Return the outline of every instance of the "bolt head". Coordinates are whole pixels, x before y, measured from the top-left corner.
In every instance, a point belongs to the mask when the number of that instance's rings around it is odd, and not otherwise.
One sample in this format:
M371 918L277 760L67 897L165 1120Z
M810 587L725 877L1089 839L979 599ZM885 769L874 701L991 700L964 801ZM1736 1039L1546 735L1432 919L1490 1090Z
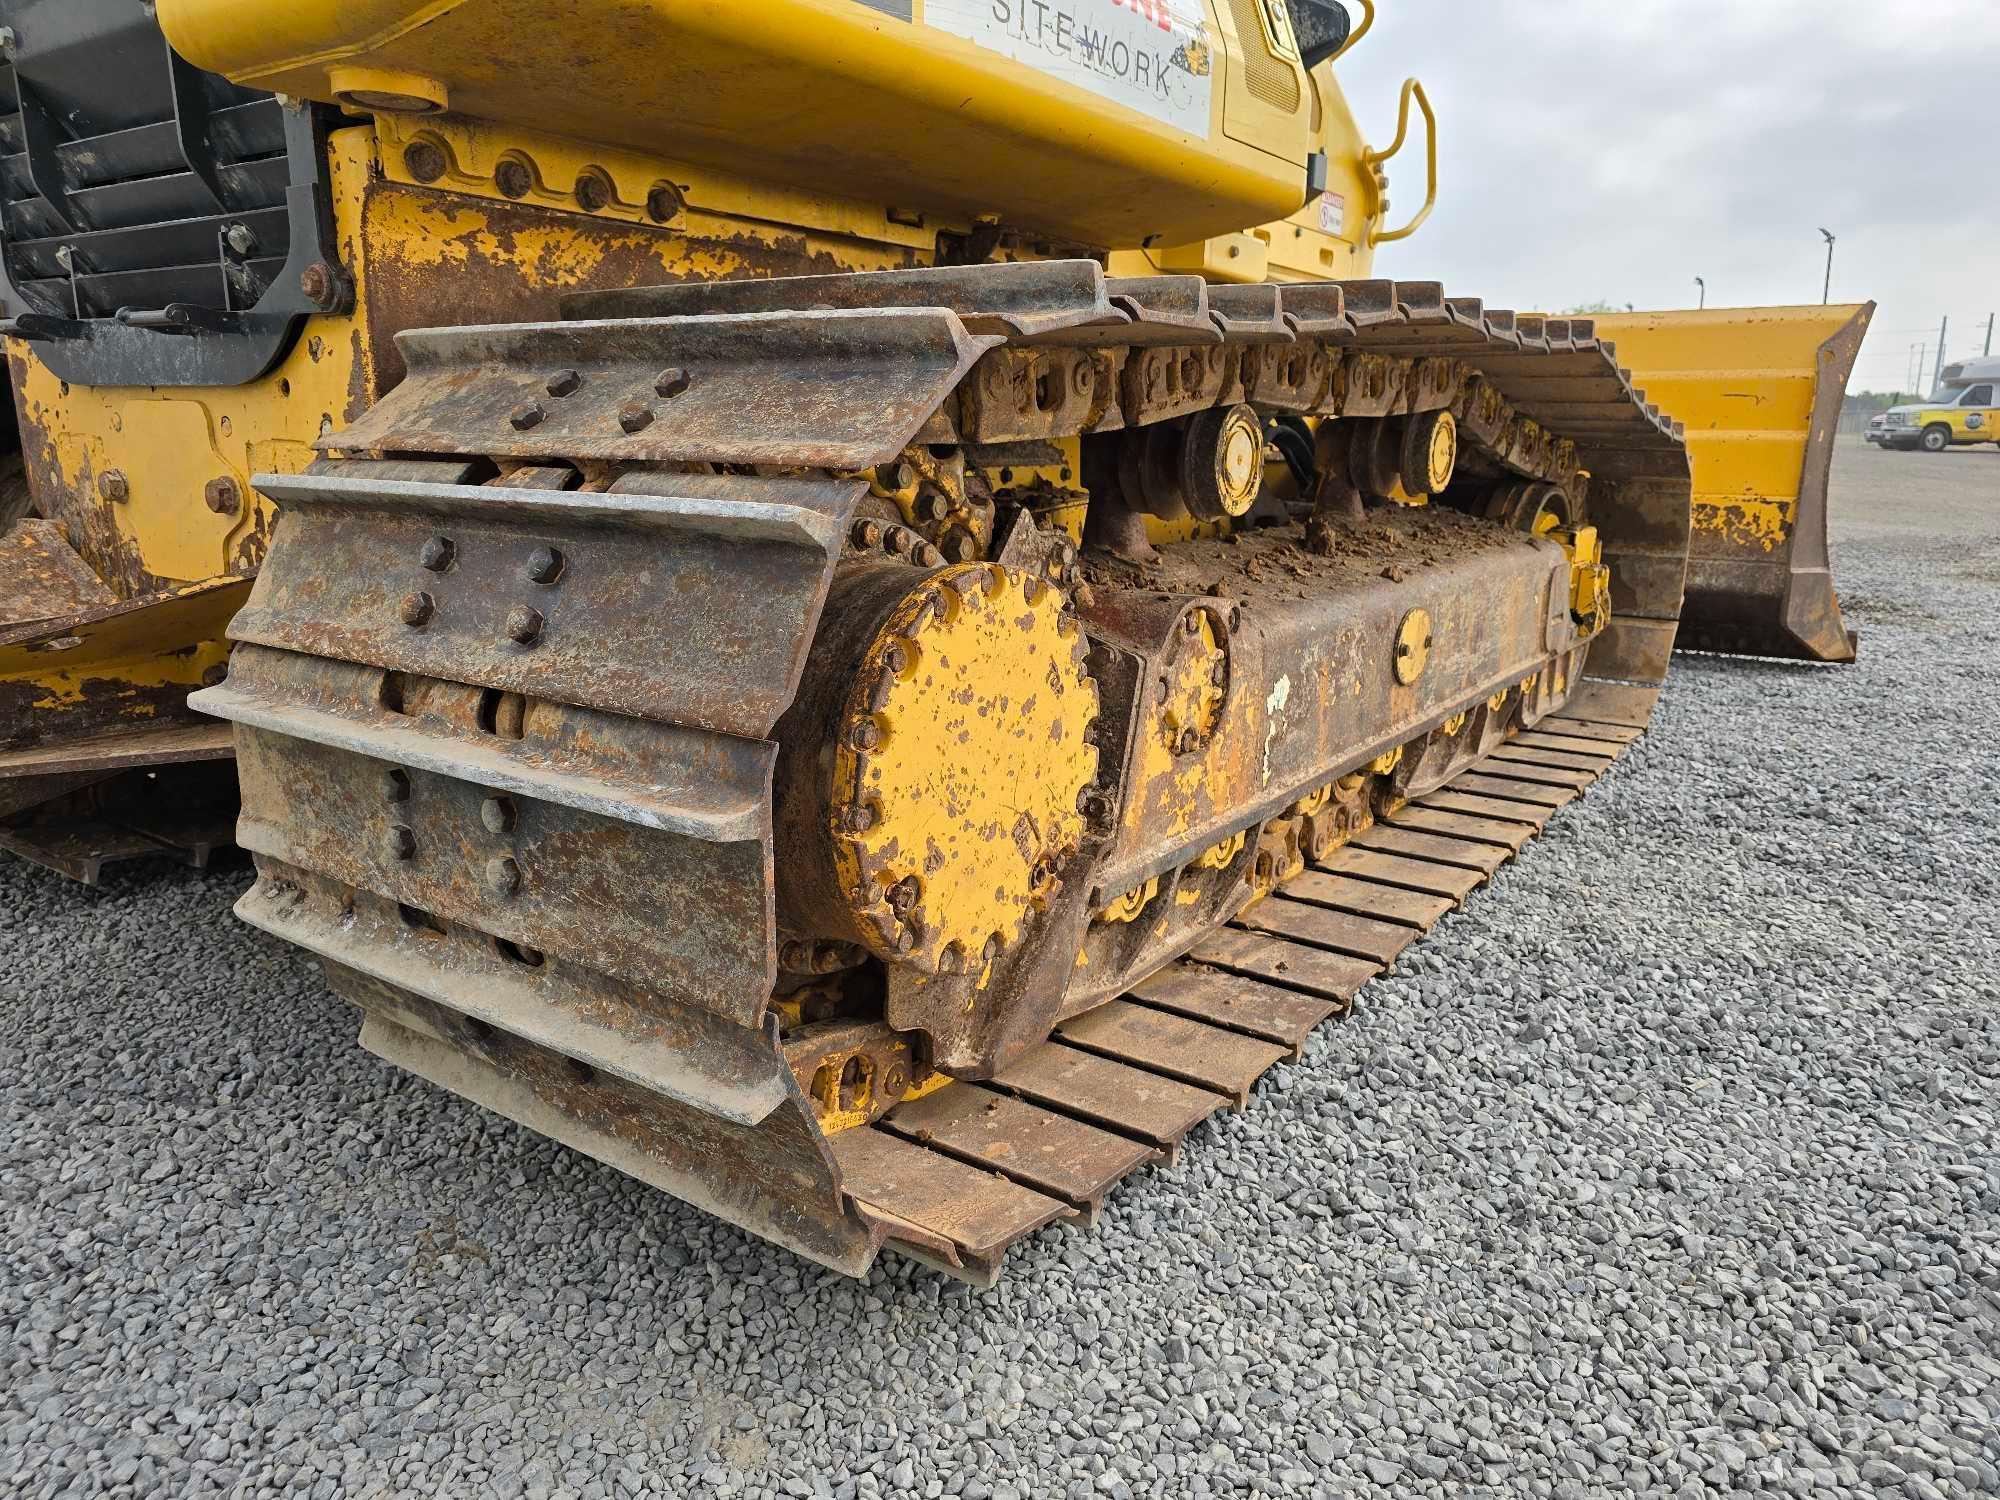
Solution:
M618 419L621 429L628 434L635 434L650 426L655 417L651 408L639 403L631 403L620 409Z
M921 565L928 567L941 566L945 561L944 554L936 547L926 544L918 551L917 560Z
M531 555L526 566L526 574L531 581L544 585L553 583L560 577L565 565L563 554L553 546L537 547Z
M416 838L413 830L406 825L394 824L387 829L382 840L382 849L386 857L397 861L410 860L416 852Z
M485 868L486 883L494 893L503 896L511 896L517 892L521 883L521 873L517 862L512 857L500 856L488 861Z
M677 397L687 391L691 384L691 376L686 369L676 366L671 366L662 371L657 378L654 387L659 396L670 399Z
M481 820L484 827L492 833L499 834L511 832L517 824L517 807L511 798L502 796L484 798L481 808Z
M234 477L222 476L208 481L204 489L204 499L207 506L212 512L219 514L234 514L240 509L241 501L240 491Z
M331 265L323 261L317 261L305 268L300 277L300 291L307 299L322 309L331 309L340 299L341 281Z
M425 626L435 616L435 598L427 592L414 592L404 596L400 604L399 613L403 623L413 628Z
M855 523L851 530L851 541L857 548L873 549L881 544L883 537L883 530L878 522L871 520L863 520Z
M779 955L780 967L790 972L797 973L809 972L811 961L811 947L808 943L798 940L789 940L782 944Z
M444 573L451 565L455 557L455 545L449 538L440 535L429 538L424 544L420 556L421 566L430 571Z
M581 373L573 369L556 372L546 383L546 390L550 396L558 398L568 397L578 390L582 382Z
M873 810L865 805L857 804L846 811L843 821L844 827L849 834L857 835L866 833L874 826L875 818Z
M108 502L121 503L129 498L130 489L128 479L122 471L114 469L107 471L100 476L98 486L101 497Z
M505 624L505 631L509 638L522 645L529 645L536 641L542 633L544 618L540 611L525 605L518 605L509 611Z
M880 745L881 735L879 727L873 719L862 719L854 725L850 738L850 742L855 750L866 753L875 749Z
M509 420L515 430L524 431L534 428L543 421L546 413L539 403L531 401L515 409L511 414Z
M948 553L952 560L961 563L975 561L979 555L979 546L975 537L969 532L960 532L949 540Z

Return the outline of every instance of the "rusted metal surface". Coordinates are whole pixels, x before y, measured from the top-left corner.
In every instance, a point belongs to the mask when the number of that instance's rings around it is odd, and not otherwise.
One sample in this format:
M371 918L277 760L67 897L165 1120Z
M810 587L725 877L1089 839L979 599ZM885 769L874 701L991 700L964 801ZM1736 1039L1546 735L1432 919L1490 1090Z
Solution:
M1533 480L1618 512L1624 454L1653 463L1651 501L1669 507L1677 442L1581 327L1493 314L1423 283L1211 291L1195 277L1109 282L1092 263L916 271L889 282L846 276L617 294L569 310L650 315L409 334L410 378L337 446L428 457L332 461L272 488L288 516L248 609L231 679L199 702L237 721L246 783L243 834L262 872L245 913L321 954L386 1054L818 1259L853 1271L885 1243L983 1283L1010 1242L1080 1208L1251 1084L1488 873L1602 760L1558 743L1499 750L1519 730L1575 734L1554 718L1604 638L1581 582L1595 555L1482 518L1491 486ZM1045 505L1002 471L1058 469L1093 504L1100 442L1249 401L1402 433L1418 412L1455 414L1467 488L1418 511L1379 505L1330 532L1255 496L1257 525L1115 559L1036 536ZM1088 745L1026 821L935 825L939 776L1022 786L1001 751L1024 724L1039 746ZM904 815L888 787L854 773L911 754L907 865L839 857ZM1679 585L1660 571L1661 596L1628 599L1632 640L1671 622ZM1407 799L1460 827L1368 821ZM1008 604L990 633L960 582ZM1591 691L1592 713L1634 713L1637 698ZM1138 510L1168 497L1141 474ZM976 866L980 888L936 894Z
M565 318L594 320L881 308L946 308L956 313L970 332L1026 339L1083 326L1125 327L1132 321L1129 313L1112 305L1100 267L1092 261L1033 262L1004 278L994 278L986 266L934 267L895 271L779 277L659 286L639 285L568 295L561 304Z
M1186 1133L1225 1104L1217 1093L1056 1042L1048 1042L1003 1069L991 1081L996 1088L1148 1142L1173 1154Z
M1349 956L1379 966L1388 966L1421 934L1413 928L1318 905L1309 900L1310 886L1303 875L1281 887L1283 894L1275 894L1247 909L1237 920L1240 927L1270 933L1310 946ZM1296 893L1301 899L1288 899Z
M1426 859L1417 859L1350 846L1326 861L1323 867L1333 873L1349 875L1420 892L1460 899L1485 882L1486 876L1479 871L1436 864Z
M1636 741L1641 732L1624 725L1562 716L1552 716L1544 722L1553 731L1578 738L1595 740L1614 749L1619 749Z
M1476 768L1450 781L1446 789L1471 793L1484 797L1524 803L1554 809L1564 807L1576 799L1578 793L1574 790L1489 774L1482 768Z
M968 333L955 315L941 309L886 309L597 322L580 321L412 331L397 340L410 372L405 381L336 440L343 450L473 454L533 458L561 455L627 462L687 461L859 468L895 460L983 351L1000 340ZM581 376L565 396L550 391L565 371ZM781 425L753 418L773 409L786 415Z
M380 479L331 464L304 476L269 479L263 488L286 507L286 548L276 550L231 629L232 638L625 714L634 714L746 737L763 737L792 698L828 582L862 486L852 481L653 474L631 475L609 494ZM433 541L451 549L442 569L426 563Z
M1629 732L1628 737L1635 740L1650 721L1660 693L1658 685L1591 683L1585 685L1574 694L1562 712L1562 717L1621 726Z
M1340 1003L1349 1003L1367 981L1381 971L1382 965L1371 959L1318 949L1241 930L1225 929L1209 936L1189 949L1188 957L1203 965L1282 985Z
M1309 903L1387 924L1426 930L1457 905L1452 898L1411 891L1345 875L1328 874L1324 869L1312 869L1297 875L1283 885L1283 895L1290 900Z
M1566 752L1572 755L1591 758L1601 763L1615 758L1615 750L1608 748L1603 742L1577 736L1540 732L1531 732L1518 735L1513 743L1526 748L1545 749Z
M1545 825L1555 808L1540 804L1529 804L1498 797L1446 788L1428 795L1414 806L1454 813L1465 813L1484 818L1519 824L1531 833L1537 832Z
M543 793L535 797L480 781L470 770L448 774L299 737L245 725L237 736L242 808L237 841L257 855L310 867L351 888L370 891L423 915L485 933L527 969L558 958L749 1025L757 1023L775 973L767 830L720 840L598 812L563 798L558 774L516 780ZM757 778L756 760L769 750L752 745L738 774ZM561 976L550 976L550 987L567 996ZM623 779L600 771L599 782Z
M1397 811L1387 819L1390 826L1449 836L1468 841L1487 843L1508 851L1518 851L1532 836L1533 830L1521 824L1422 804L1413 803Z
M994 1172L1073 1207L1092 1220L1111 1185L1160 1156L1156 1147L977 1084L956 1084L901 1105L887 1118L884 1128L931 1149Z
M856 1276L866 1271L880 1247L884 1229L853 1208L840 1192L832 1157L795 1090L757 1124L743 1124L711 1109L684 1104L661 1092L577 1065L575 1060L355 971L328 964L332 988L367 1013L360 1040L366 1049L404 1069L828 1267ZM789 1079L773 1049L770 1064L783 1083Z
M1494 761L1534 766L1552 770L1567 770L1594 778L1605 767L1604 759L1536 745L1528 745L1510 742L1494 748L1487 758Z
M478 1028L497 1029L605 1074L739 1124L758 1125L791 1096L763 1032L700 1006L675 1000L659 988L612 980L591 963L546 952L539 964L525 965L481 929L400 903L267 855L257 882L236 905L239 917L342 968L427 999Z
M71 547L56 522L26 517L0 533L0 632L17 633L19 628L66 616L82 614L115 602L115 595Z
M1283 1047L1209 1025L1182 1015L1119 999L1058 1024L1056 1034L1068 1044L1220 1092L1239 1108L1246 1104L1250 1087L1265 1070L1286 1055Z
M1131 997L1152 1006L1275 1043L1297 1058L1307 1035L1325 1019L1344 1012L1345 1004L1183 962L1171 965L1133 984L1128 992Z
M1009 1245L1050 1223L1074 1213L1070 1205L992 1172L983 1171L948 1155L922 1148L883 1130L861 1129L844 1132L831 1141L844 1192L867 1209L918 1226L956 1246L965 1267L983 1278L997 1273L999 1259Z

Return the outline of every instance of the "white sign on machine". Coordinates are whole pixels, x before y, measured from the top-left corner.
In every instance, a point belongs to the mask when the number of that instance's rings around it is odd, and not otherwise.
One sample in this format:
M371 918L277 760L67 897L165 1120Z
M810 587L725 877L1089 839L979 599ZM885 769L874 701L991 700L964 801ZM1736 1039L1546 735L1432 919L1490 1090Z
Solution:
M1201 0L926 0L922 16L929 25L1204 139L1210 134L1213 46Z

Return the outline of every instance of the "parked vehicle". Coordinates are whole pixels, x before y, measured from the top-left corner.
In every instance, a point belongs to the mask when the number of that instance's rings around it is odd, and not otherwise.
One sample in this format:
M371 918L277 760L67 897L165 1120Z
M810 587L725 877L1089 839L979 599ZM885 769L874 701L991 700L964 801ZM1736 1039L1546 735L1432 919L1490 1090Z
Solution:
M1999 357L1970 360L1947 366L1930 401L1896 406L1872 418L1864 434L1867 441L1887 449L1944 452L1950 447L1984 443L2000 443L2000 362Z

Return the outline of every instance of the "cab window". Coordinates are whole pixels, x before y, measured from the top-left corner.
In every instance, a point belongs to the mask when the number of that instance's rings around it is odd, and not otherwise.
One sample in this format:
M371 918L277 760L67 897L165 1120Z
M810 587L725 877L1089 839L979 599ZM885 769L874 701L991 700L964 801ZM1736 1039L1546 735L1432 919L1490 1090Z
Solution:
M1993 398L1994 388L1991 382L1970 386L1961 397L1959 405L1969 407L1987 407L1994 404Z

